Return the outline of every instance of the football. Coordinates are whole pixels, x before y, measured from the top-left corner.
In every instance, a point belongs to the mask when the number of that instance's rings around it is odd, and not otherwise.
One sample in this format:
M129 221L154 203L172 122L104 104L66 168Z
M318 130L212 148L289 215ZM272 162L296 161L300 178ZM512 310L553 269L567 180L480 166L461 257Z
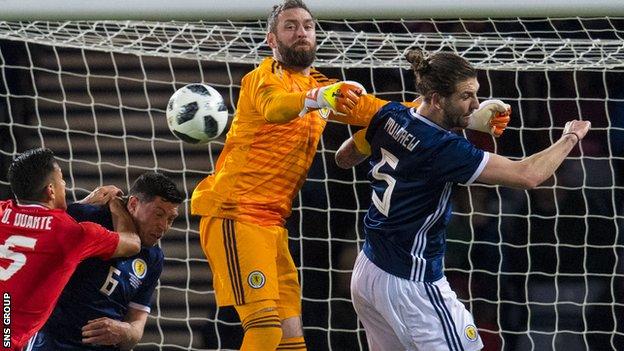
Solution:
M171 131L176 137L185 142L197 144L205 143L220 136L227 124L228 118L228 111L223 99L219 92L211 86L204 84L189 84L177 90L170 98L166 110L166 115L168 126Z

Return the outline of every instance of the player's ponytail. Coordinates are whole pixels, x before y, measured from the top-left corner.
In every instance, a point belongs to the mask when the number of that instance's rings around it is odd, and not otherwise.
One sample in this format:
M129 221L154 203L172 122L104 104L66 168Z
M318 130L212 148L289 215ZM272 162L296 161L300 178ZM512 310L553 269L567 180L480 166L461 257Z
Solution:
M426 72L429 68L429 63L424 54L422 50L417 49L415 50L410 50L406 55L407 61L411 64L413 69L415 73L422 73Z
M415 49L408 52L405 56L406 60L411 64L415 76L416 90L427 99L435 92L446 97L451 95L455 90L456 84L466 79L476 77L476 72L469 62L456 54L439 52L429 56L419 49Z

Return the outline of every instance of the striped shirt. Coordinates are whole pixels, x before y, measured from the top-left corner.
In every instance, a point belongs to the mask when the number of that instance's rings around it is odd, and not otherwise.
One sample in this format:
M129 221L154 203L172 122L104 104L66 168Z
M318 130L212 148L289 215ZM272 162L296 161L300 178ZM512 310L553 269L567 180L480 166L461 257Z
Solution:
M312 68L309 76L288 70L272 58L268 58L243 78L236 112L223 149L217 161L215 173L201 181L195 189L192 198L192 214L228 218L266 226L283 224L291 212L292 201L303 184L314 157L321 134L326 124L322 111L314 111L284 123L272 123L267 111L289 109L298 112L302 109L306 91L313 88L334 82Z

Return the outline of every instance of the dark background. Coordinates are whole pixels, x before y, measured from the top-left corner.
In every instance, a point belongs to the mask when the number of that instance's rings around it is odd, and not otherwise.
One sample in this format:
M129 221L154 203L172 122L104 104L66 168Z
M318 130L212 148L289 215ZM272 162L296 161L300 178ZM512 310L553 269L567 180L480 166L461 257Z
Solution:
M561 67L549 69L479 69L480 99L499 98L513 106L511 125L498 141L474 132L467 137L486 150L516 159L538 152L558 139L567 120L580 119L592 121L592 130L551 179L536 189L527 191L479 185L457 187L454 196L454 215L449 231L446 267L450 284L474 315L487 350L624 350L624 274L621 257L623 245L624 88L622 68L597 66L579 70ZM67 181L69 201L78 199L99 184L115 184L124 189L144 170L157 170L171 176L190 197L194 185L211 171L224 138L206 145L181 144L168 132L163 111L170 94L186 83L202 81L220 90L233 114L241 76L253 68L251 64L133 55L0 40L0 198L10 198L5 169L16 154L32 147L48 146L56 152ZM363 239L361 221L370 202L365 163L352 170L339 170L332 161L337 148L356 129L335 123L328 123L306 183L293 203L293 213L287 224L291 237L291 252L300 271L303 290L303 318L309 350L366 350L365 336L350 303L349 282L352 265ZM161 245L168 257L141 349L234 349L240 345L242 331L232 308L216 309L210 274L198 243L197 218L190 218L187 200L180 217ZM349 29L341 22L321 21L318 31L346 30L388 33L451 33L455 35L499 33L519 39L560 38L573 40L618 39L619 22L603 20L503 21L384 23L351 24ZM323 64L320 70L328 76L359 81L370 91L384 99L411 100L416 96L411 71L401 68L333 68ZM479 55L468 49L463 53L477 62ZM511 55L501 49L500 57Z

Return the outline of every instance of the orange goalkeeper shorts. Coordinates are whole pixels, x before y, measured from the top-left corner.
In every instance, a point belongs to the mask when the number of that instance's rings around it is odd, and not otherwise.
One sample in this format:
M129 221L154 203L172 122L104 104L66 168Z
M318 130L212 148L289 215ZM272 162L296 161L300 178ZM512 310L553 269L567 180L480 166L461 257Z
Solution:
M301 315L301 290L298 278L298 274L288 248L288 232L285 228L277 226L262 226L228 219L213 217L202 217L200 224L200 239L203 250L208 260L213 276L213 282L218 306L240 305L263 300L273 300L277 301L278 311L281 319Z

